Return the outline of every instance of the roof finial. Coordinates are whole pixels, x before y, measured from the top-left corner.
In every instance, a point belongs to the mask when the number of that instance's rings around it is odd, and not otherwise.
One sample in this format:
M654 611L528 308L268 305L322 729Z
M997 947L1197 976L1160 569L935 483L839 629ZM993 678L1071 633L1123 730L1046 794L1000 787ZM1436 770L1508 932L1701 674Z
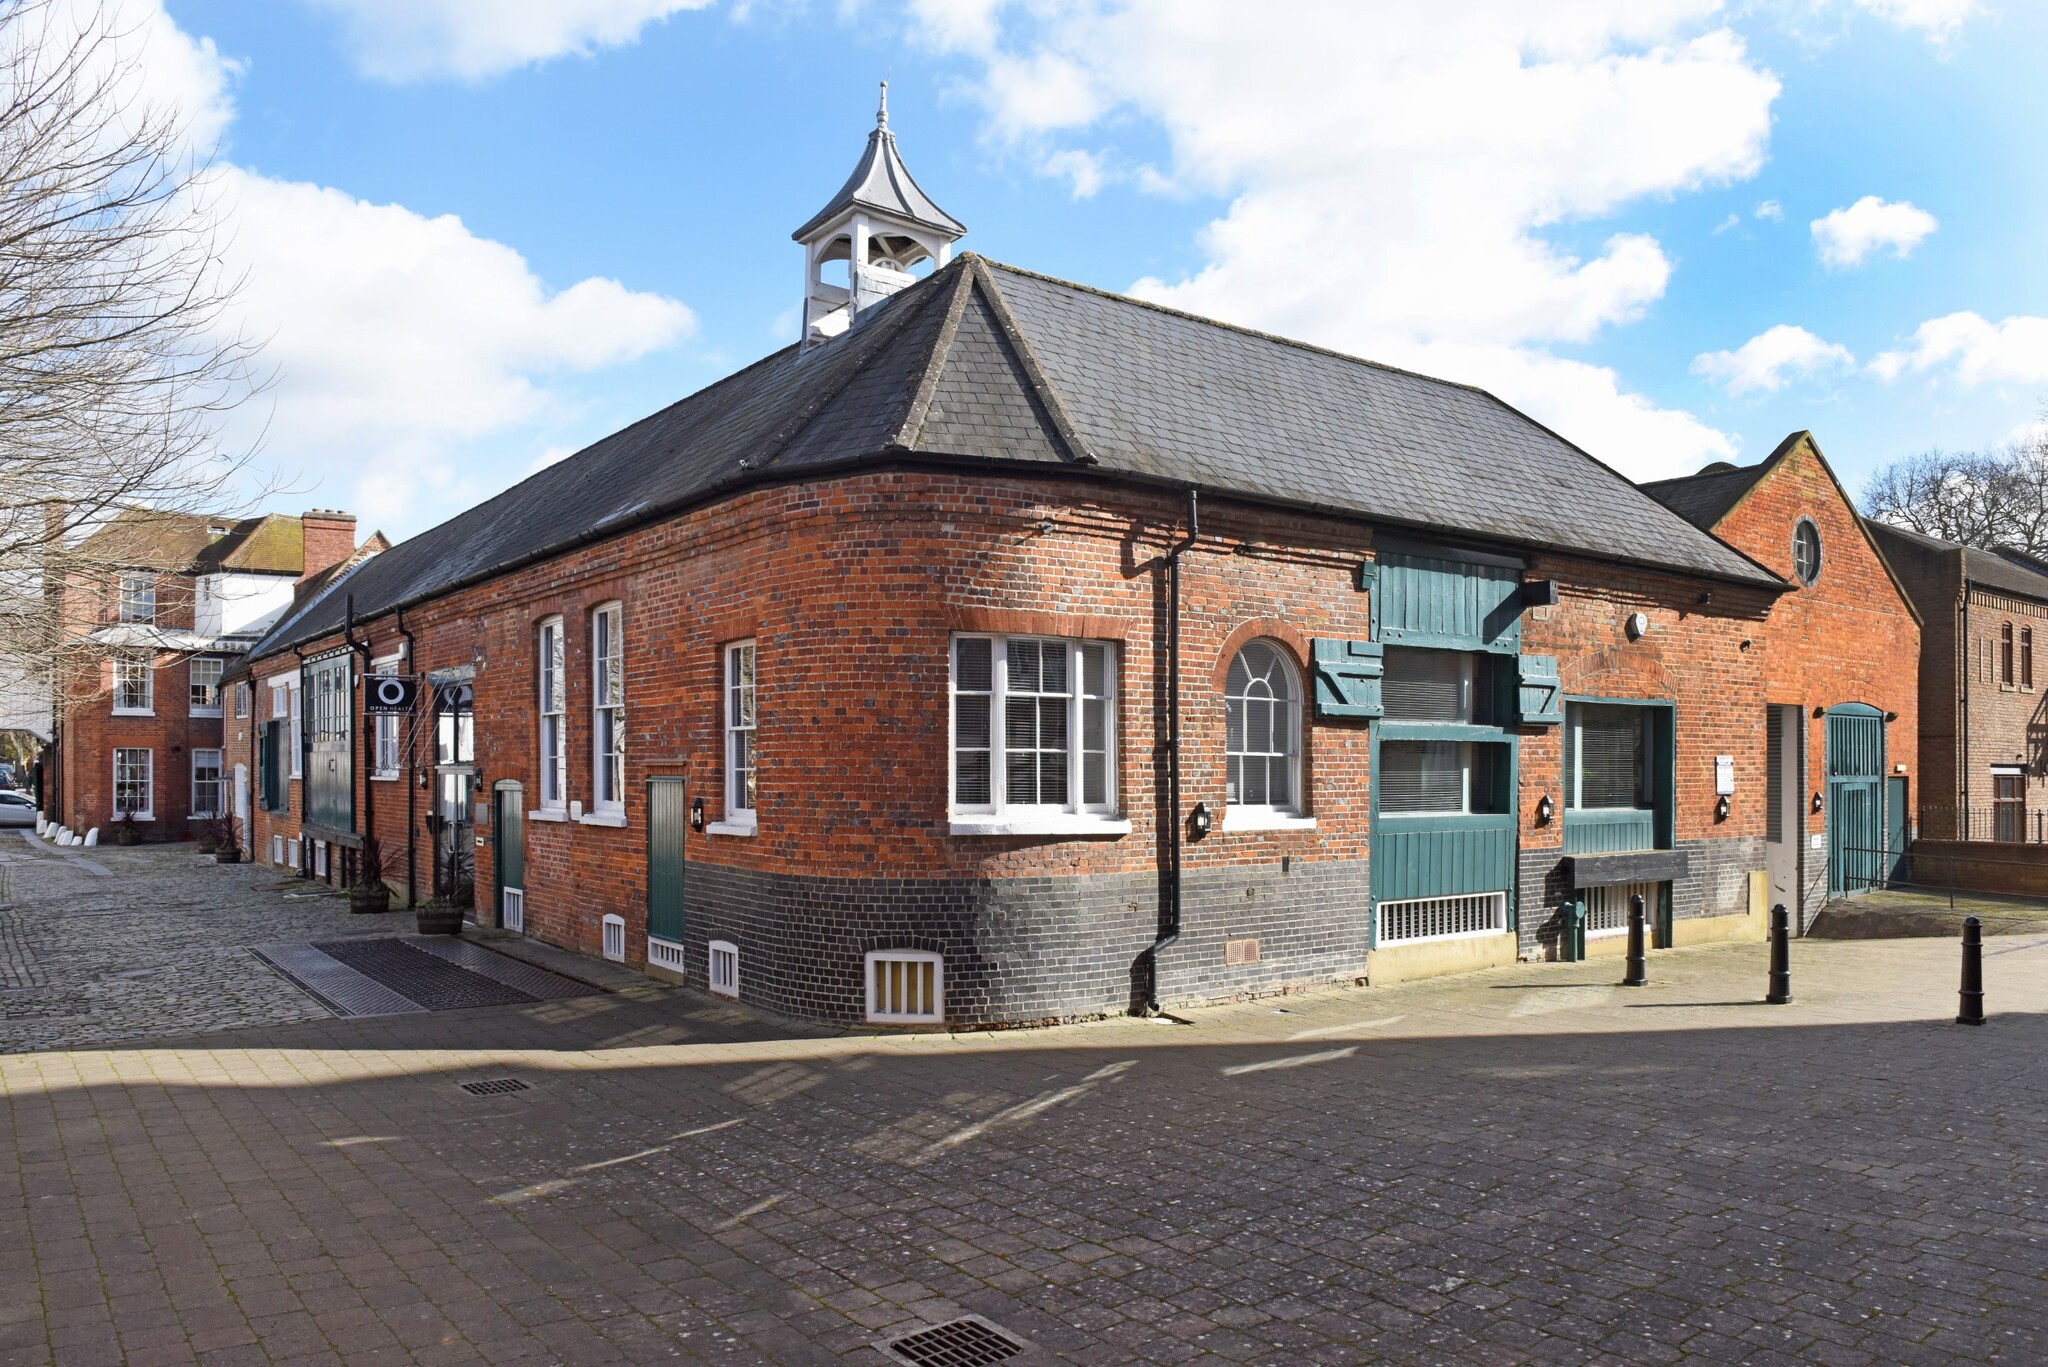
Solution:
M880 84L880 100L877 115L877 129L887 130L888 125L887 96L888 82L885 78Z

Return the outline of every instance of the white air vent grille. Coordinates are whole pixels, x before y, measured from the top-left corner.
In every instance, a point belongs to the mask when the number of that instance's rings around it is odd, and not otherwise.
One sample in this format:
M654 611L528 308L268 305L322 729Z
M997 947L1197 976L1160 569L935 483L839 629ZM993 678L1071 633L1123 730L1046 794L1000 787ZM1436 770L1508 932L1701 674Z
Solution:
M524 934L524 896L523 889L508 889L502 890L502 927L508 931Z
M291 867L295 869L299 867L301 862L301 841L297 838L290 838L285 841L285 862Z
M1642 895L1645 900L1646 920L1653 918L1658 904L1658 889L1653 883L1599 887L1587 890L1585 930L1588 938L1625 934L1628 926L1629 903L1631 894Z
M1497 892L1459 896L1383 902L1377 908L1376 943L1382 945L1466 937L1502 932L1506 929L1507 893Z
M314 841L314 876L324 879L328 876L328 845L326 841Z
M272 835L272 861L276 866L285 864L284 847L284 838L280 835Z
M867 1016L871 1022L892 1024L915 1023L940 1023L943 1019L943 960L939 954L924 951L893 950L871 952L866 956Z
M679 974L686 974L684 947L673 942L649 936L647 953L648 963Z
M724 941L711 941L708 946L708 963L707 980L710 992L735 998L739 995L738 980L738 949L733 943Z
M605 959L616 962L623 962L625 958L626 935L624 918L615 914L607 914L602 919L603 955Z

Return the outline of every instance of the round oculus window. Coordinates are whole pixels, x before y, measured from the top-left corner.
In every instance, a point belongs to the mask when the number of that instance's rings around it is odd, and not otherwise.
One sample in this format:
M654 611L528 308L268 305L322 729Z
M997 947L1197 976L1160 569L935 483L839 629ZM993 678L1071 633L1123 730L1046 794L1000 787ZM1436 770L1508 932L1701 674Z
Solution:
M1810 519L1802 518L1796 525L1792 541L1793 565L1796 577L1803 586L1811 586L1818 578L1822 564L1822 546L1818 529Z

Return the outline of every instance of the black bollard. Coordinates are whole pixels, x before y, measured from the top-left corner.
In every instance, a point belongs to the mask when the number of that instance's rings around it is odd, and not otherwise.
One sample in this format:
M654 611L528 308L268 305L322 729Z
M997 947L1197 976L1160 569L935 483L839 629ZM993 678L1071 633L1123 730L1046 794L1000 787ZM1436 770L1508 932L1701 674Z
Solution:
M1792 999L1789 968L1789 914L1782 903L1771 908L1769 922L1770 950L1769 982L1766 1002L1772 1004L1789 1004Z
M1959 1013L1956 1019L1958 1024L1980 1026L1985 1023L1982 957L1981 923L1976 916L1969 916L1964 921L1962 937L1962 963Z
M1645 900L1641 894L1632 894L1630 900L1626 970L1622 985L1634 987L1648 985L1645 949L1646 931Z

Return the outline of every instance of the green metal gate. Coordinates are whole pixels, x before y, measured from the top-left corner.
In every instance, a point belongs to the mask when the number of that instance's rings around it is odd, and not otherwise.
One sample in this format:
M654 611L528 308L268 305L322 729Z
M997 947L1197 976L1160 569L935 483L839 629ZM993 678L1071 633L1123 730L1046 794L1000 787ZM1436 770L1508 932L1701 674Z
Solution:
M1864 704L1845 704L1827 712L1827 831L1830 895L1862 893L1882 880L1884 866L1883 788L1885 748L1882 713Z
M688 821L684 780L679 777L656 777L648 780L648 831L647 932L650 937L681 947L684 930L685 837Z
M1887 833L1884 875L1887 881L1896 881L1905 877L1904 865L1910 837L1908 779L1903 776L1888 776L1886 780L1886 827Z

